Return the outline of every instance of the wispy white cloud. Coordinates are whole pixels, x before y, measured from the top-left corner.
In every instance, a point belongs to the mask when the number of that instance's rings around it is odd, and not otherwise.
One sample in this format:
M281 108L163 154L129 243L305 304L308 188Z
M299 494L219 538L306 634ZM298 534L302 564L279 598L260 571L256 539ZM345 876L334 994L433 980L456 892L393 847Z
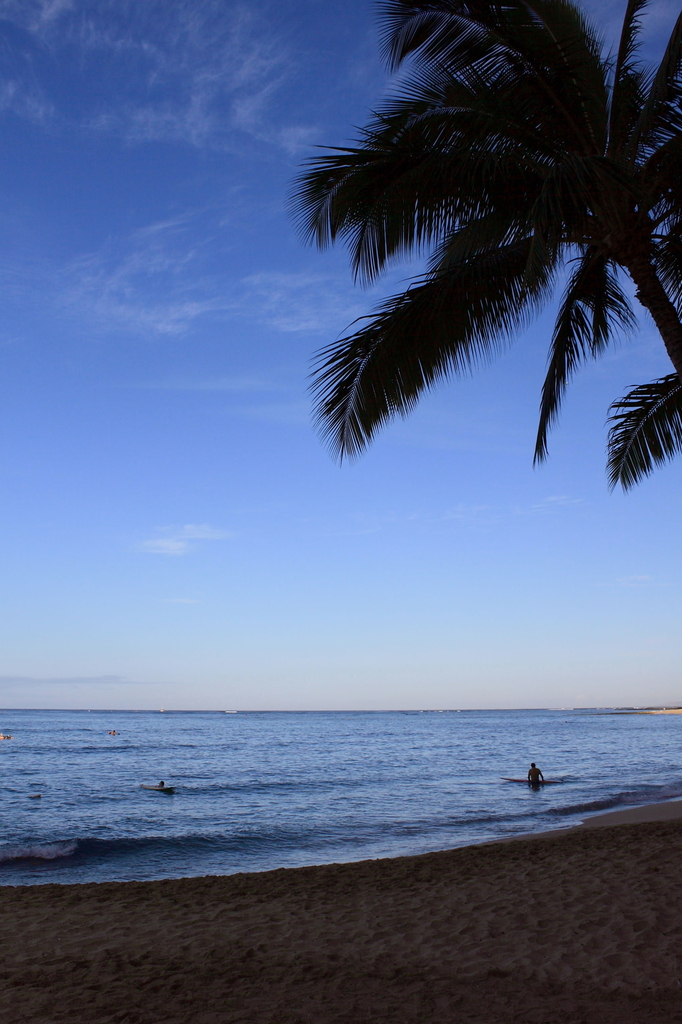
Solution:
M0 677L0 684L9 686L24 685L142 685L166 685L158 683L147 683L141 684L127 678L115 675L101 675L99 676L57 677L42 677L4 676Z
M10 112L17 116L36 123L42 123L51 119L54 115L54 105L45 95L37 83L29 78L16 77L0 81L0 112Z
M191 378L179 378L147 383L135 386L145 389L196 392L221 392L239 395L249 395L281 391L283 386L267 379L252 377L240 377L221 376L214 378L199 379Z
M518 506L514 507L513 512L518 515L545 515L552 514L563 508L570 506L575 506L583 504L583 499L573 498L563 495L557 496L549 496L539 502L524 506Z
M492 523L511 518L523 516L544 516L557 514L564 509L579 506L585 503L583 499L566 496L548 496L540 501L526 505L501 506L485 505L471 505L459 504L446 511L441 517L442 520L460 520L481 523Z
M70 76L86 73L100 77L101 86L81 97L80 125L91 130L116 133L132 141L174 140L196 145L229 145L231 135L242 132L292 151L307 137L305 126L282 127L268 110L280 85L291 73L293 58L260 11L247 3L228 5L219 0L176 0L171 5L163 0L0 0L0 17L24 29L34 48L33 57L49 53L52 59L68 59ZM16 94L37 103L41 92L27 67L10 81ZM64 109L54 114L65 123L75 116Z
M277 128L270 137L273 141L277 141L290 155L295 155L317 143L320 133L318 127L311 125L291 125Z
M180 378L132 385L137 389L212 394L229 396L231 400L225 411L232 416L289 426L304 426L309 430L311 417L311 406L308 398L299 399L302 386L301 381L297 380L296 397L288 399L291 389L284 383L260 378L218 377L214 379Z
M346 279L341 280L335 276L303 272L296 273L264 272L244 277L241 282L241 293L237 301L237 309L265 324L287 333L337 332L344 329L350 322L368 311L368 295L355 293Z
M522 516L557 514L564 509L584 504L582 499L576 499L551 497L540 502L527 506L458 503L445 509L425 510L416 509L412 512L392 513L376 516L359 513L342 524L338 524L329 531L335 534L350 535L374 533L396 526L400 527L412 525L426 530L447 531L455 524L476 528L490 528Z
M207 524L187 524L179 527L165 527L160 529L157 536L140 542L137 546L138 550L146 553L173 556L184 555L194 547L193 542L222 540L232 536L231 532L214 528Z
M650 575L631 575L629 576L617 578L616 582L621 586L628 587L640 587L652 585L654 581Z
M78 0L3 0L0 4L0 16L9 21L20 24L25 30L41 34L53 23L63 15L76 9Z
M237 408L233 412L246 418L288 426L302 426L310 428L311 410L309 401L288 401L251 404Z
M148 225L125 238L111 239L102 249L73 260L60 275L58 283L59 302L79 317L98 322L103 328L120 327L135 333L172 336L183 334L201 320L243 319L286 333L321 334L334 337L371 306L371 298L355 290L345 271L337 275L302 272L264 272L235 279L220 271L220 244L215 210L195 210L175 218ZM225 380L221 383L169 384L165 386L189 390L248 390L254 384Z
M669 582L662 581L647 574L632 574L609 581L600 583L597 586L609 588L615 587L639 589L658 588L666 588L674 585Z
M193 323L207 316L223 313L233 305L225 296L225 284L206 273L206 250L211 241L210 225L200 243L194 228L201 212L146 226L125 239L113 239L101 250L72 261L61 274L61 302L81 317L85 315L107 326L117 325L142 334L177 335L186 331Z

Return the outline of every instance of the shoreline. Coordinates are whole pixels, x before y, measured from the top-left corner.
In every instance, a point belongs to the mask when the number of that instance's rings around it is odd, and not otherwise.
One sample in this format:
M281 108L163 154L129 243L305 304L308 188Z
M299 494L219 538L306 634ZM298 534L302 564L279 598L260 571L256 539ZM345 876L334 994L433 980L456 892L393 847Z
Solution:
M682 799L595 815L573 827L417 855L219 876L156 880L0 887L0 961L5 985L0 988L0 1011L6 1024L362 1024L508 1024L513 1020L544 1024L662 1024L682 1018L682 964L679 952L682 911L674 895L682 885Z
M423 857L462 850L477 849L509 843L527 842L570 835L597 828L682 820L682 797L593 814L577 824L535 832L528 832L491 839L482 839L461 845L419 853L401 853L369 858L365 857L348 861L325 861L315 864L291 866L280 866L220 874L166 876L159 878L147 879L86 881L86 882L43 881L31 883L0 883L0 897L4 890L32 890L45 887L60 887L64 888L112 885L154 885L168 882L207 879L225 879L239 877L258 877L274 872L289 872L339 866L396 861L407 858Z
M682 820L682 797L674 799L639 805L622 809L604 812L592 815L576 825L541 832L525 833L519 836L509 837L488 842L501 843L520 840L530 840L571 834L597 828Z

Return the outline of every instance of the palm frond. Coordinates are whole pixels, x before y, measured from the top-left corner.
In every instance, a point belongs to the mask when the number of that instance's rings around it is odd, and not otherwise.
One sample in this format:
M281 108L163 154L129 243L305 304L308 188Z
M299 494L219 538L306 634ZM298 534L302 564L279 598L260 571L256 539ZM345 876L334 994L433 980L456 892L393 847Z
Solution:
M422 393L447 376L469 372L478 364L490 360L507 338L534 312L545 296L554 267L547 267L544 285L532 292L523 284L529 244L527 238L459 261L445 257L443 267L402 294L386 300L355 333L320 351L311 386L315 397L317 420L321 435L340 458L357 456L387 421L397 415L405 416L413 409Z
M339 150L308 161L308 169L295 183L291 204L303 237L323 248L341 238L349 247L354 274L369 282L376 278L390 260L419 251L441 237L465 211L453 193L452 184L463 161L442 136L441 124L396 116L390 119L379 119L364 132L361 146Z
M677 224L677 230L673 230L654 247L654 262L660 278L672 302L682 311L682 225Z
M665 52L654 77L648 95L634 129L628 149L629 159L633 160L644 151L652 151L667 142L682 131L682 112L679 105L682 93L682 12L678 18L670 36Z
M456 67L463 48L469 48L474 56L496 49L499 57L505 42L494 32L499 21L490 0L386 0L379 6L379 15L382 56L393 73L409 58L419 52L421 58L427 60L434 59Z
M637 50L641 26L641 14L648 4L650 0L628 0L614 71L609 117L609 139L607 152L611 155L620 153L626 144L644 104L647 76L637 55Z
M530 83L538 96L543 96L554 111L555 128L560 126L567 130L573 146L585 152L603 151L606 138L607 102L605 71L601 58L602 42L577 5L566 0L507 0L504 5L492 0L388 0L381 5L385 55L392 70L396 70L409 56L421 68L434 64L447 68L456 76L474 60L477 66L503 78L511 74Z
M623 196L629 194L633 204L639 198L636 183L628 170L620 163L598 155L590 156L568 152L547 171L530 216L533 230L548 240L553 238L556 244L567 238L577 240L584 236L590 237L592 219L597 218L617 229L623 212Z
M517 218L530 209L551 161L548 145L539 138L534 152L528 140L522 150L513 140L506 140L494 116L480 105L468 110L437 109L411 118L380 119L366 131L363 148L347 148L312 159L295 184L291 203L302 235L322 248L342 237L348 246L354 274L366 282L374 280L390 261L423 251L466 223L491 211L502 210Z
M530 54L534 77L541 78L543 73L551 87L555 104L567 112L576 129L574 145L586 152L603 153L606 145L608 118L608 96L605 66L601 57L603 41L578 4L563 0L523 0L542 27L540 48L535 39ZM548 66L552 68L551 74L547 72Z
M659 226L670 216L673 221L679 218L682 207L682 129L678 134L674 135L657 148L640 167L638 177L643 193L649 200L651 212L655 219L655 223Z
M588 249L579 259L566 287L557 317L549 354L548 369L542 391L539 422L534 459L536 464L545 460L548 454L547 441L548 432L558 416L560 405L568 383L576 369L586 358L598 356L608 344L615 332L630 329L634 324L634 315L627 298L620 287L612 263L596 250Z
M635 388L611 405L609 421L612 425L608 437L608 470L609 482L612 489L619 483L626 491L650 474L654 468L682 452L682 382L677 374L671 374Z

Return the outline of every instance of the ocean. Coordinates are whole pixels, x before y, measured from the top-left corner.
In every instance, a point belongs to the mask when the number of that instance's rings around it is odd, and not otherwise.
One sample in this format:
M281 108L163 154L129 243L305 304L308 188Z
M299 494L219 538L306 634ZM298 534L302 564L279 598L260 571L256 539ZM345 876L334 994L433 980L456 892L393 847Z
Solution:
M0 884L13 885L154 879L221 874L421 853L573 825L591 813L682 796L682 716L651 716L623 710L562 710L402 712L202 712L0 711L0 731L14 736L0 743L2 834L0 841ZM500 780L502 776L524 776L531 761L563 784L534 790ZM140 788L162 780L176 788L173 796Z

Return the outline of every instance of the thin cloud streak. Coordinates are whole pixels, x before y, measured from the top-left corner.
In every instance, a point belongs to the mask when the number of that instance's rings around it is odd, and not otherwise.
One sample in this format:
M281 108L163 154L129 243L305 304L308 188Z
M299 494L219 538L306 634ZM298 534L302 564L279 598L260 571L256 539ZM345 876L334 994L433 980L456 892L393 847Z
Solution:
M575 499L565 496L550 496L539 502L525 506L497 506L486 504L469 504L461 503L441 511L427 512L418 510L410 513L379 516L355 516L352 526L338 527L329 532L333 535L358 535L376 533L393 526L413 526L442 530L454 524L460 524L464 526L489 528L520 517L549 516L560 514L563 510L586 504L582 499Z
M191 542L200 541L210 541L223 540L233 536L232 532L214 528L207 524L188 524L178 527L164 527L159 530L159 536L142 541L137 546L137 550L145 553L169 556L183 556L197 546Z
M0 676L0 685L12 686L21 685L35 686L46 685L93 685L97 686L104 685L130 685L134 686L167 685L163 683L142 683L115 675L102 675L98 676L52 677Z
M264 379L231 377L217 377L213 379L181 379L137 384L133 387L149 390L163 390L184 392L216 392L234 394L260 394L264 392L277 392L285 390L283 386Z
M286 333L300 333L337 332L345 329L348 324L367 311L367 294L359 297L348 285L347 280L308 272L291 273L273 272L252 274L242 280L242 295L238 301L238 308L264 324Z

